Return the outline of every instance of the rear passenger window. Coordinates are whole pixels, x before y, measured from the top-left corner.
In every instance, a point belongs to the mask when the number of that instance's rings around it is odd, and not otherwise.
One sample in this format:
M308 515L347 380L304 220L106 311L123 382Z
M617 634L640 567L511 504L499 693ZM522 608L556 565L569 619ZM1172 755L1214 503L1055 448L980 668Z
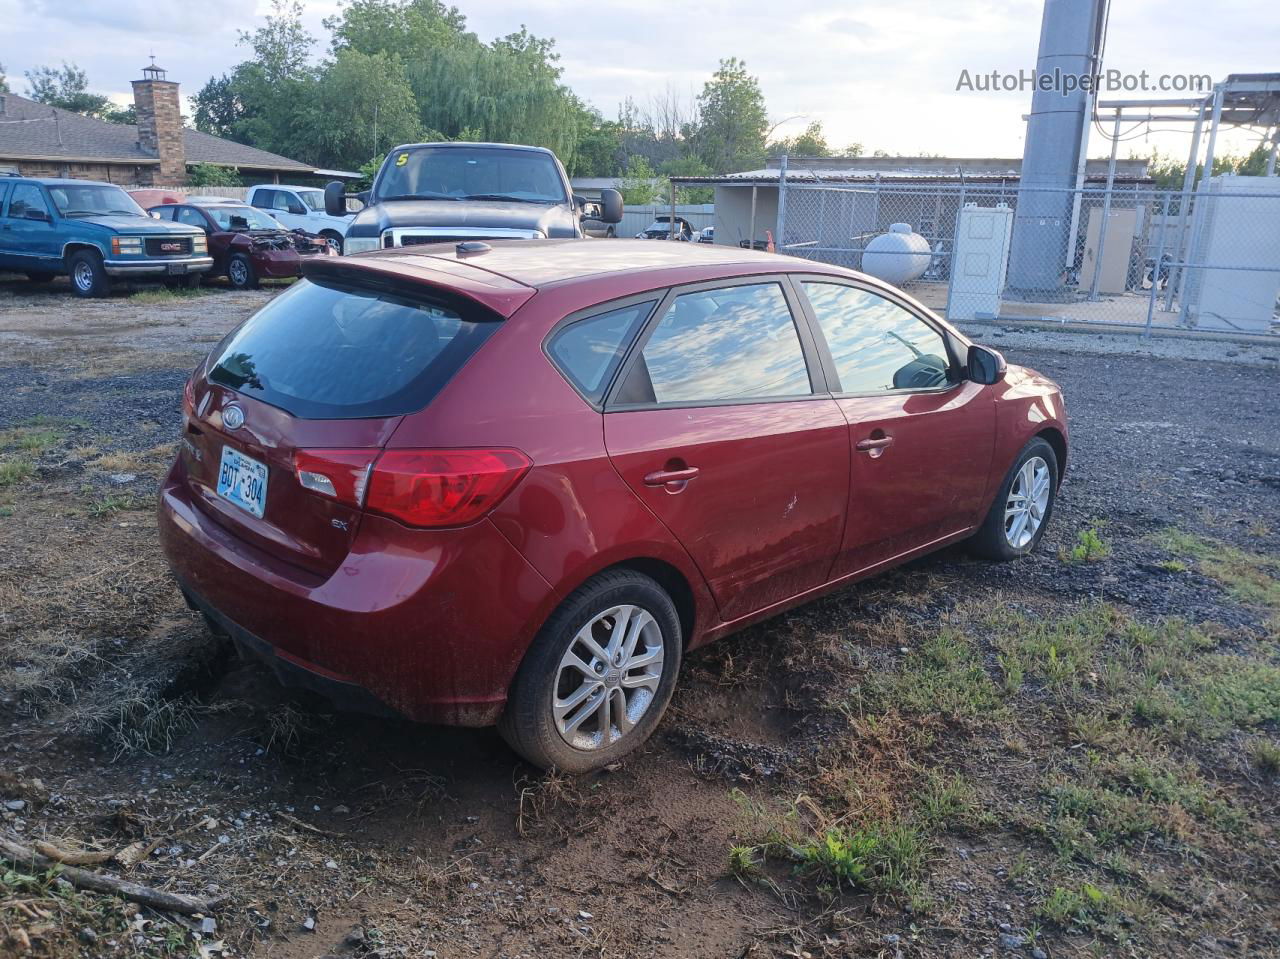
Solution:
M271 209L274 202L276 191L272 190L259 190L254 193L252 204L255 207L265 209Z
M901 389L925 389L943 386L949 382L949 363L943 337L914 314L890 300L865 290L838 284L818 282L802 282L803 289L810 302L831 353L840 382L840 392L867 393Z
M590 403L600 404L627 348L655 304L655 300L631 305L572 323L558 332L549 343L548 351L555 365Z
M618 396L620 403L689 403L809 395L812 389L798 333L783 290L778 283L761 283L680 294L657 325Z

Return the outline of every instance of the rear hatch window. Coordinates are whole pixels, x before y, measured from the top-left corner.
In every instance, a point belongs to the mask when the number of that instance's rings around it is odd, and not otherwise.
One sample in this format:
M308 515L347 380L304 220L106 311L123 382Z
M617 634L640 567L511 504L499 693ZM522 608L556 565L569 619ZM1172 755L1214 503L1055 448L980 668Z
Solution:
M208 380L309 420L398 416L424 408L498 325L495 317L478 307L446 306L378 288L335 285L304 278L237 329L215 350L206 374Z

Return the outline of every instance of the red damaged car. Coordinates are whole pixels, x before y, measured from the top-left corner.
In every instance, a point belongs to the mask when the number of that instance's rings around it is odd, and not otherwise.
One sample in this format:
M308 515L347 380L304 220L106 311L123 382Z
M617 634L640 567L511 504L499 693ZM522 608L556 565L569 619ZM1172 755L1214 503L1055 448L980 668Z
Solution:
M231 200L224 201L212 199L167 203L151 207L148 212L162 218L203 228L208 236L208 248L215 264L208 276L225 275L236 289L253 289L262 278L292 278L301 275L301 265L304 258L330 255L334 252L323 237L298 230L290 230L265 212L242 202Z
M244 648L264 657L280 678L354 707L456 725L498 724L511 746L536 765L583 772L616 761L651 735L669 701L685 651L960 539L983 557L1013 560L1036 547L1050 518L1067 457L1067 424L1058 385L972 342L910 297L872 278L822 263L725 247L681 248L639 241L514 241L393 248L357 257L306 260L303 279L232 331L195 371L185 389L182 447L160 491L159 524L164 550L189 603Z

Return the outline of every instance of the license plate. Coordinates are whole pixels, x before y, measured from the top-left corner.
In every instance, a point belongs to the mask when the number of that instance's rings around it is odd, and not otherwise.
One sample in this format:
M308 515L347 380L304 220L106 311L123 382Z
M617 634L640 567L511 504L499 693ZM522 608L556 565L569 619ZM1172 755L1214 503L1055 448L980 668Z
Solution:
M217 488L217 495L261 519L264 515L268 476L268 470L266 465L247 456L228 446L223 446Z
M171 263L167 265L167 270L169 274L184 274L187 270L187 264L183 263Z

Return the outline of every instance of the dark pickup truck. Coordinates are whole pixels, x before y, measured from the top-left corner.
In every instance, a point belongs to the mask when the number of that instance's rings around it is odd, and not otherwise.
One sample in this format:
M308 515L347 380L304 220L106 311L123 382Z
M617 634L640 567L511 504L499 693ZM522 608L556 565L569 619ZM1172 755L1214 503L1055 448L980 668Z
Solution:
M566 173L554 153L543 148L503 144L450 142L402 145L389 152L369 191L354 196L366 205L351 222L343 242L346 255L414 244L499 239L532 239L588 236L582 224L585 218L616 224L622 217L622 196L615 190L604 190L598 204L572 194ZM347 196L341 183L331 182L325 189L326 212L337 217L345 212Z

